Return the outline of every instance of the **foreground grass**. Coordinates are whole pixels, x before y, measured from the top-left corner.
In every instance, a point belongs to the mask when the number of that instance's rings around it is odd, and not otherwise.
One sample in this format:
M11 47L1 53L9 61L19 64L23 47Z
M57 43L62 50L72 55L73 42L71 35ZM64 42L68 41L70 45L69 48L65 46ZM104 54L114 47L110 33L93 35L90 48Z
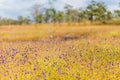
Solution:
M0 29L2 34L4 34L5 35L1 36L0 51L0 80L119 80L120 78L120 40L119 27L110 27L106 26L88 27L63 27L46 27L48 26L42 27L36 27L32 26L28 27L26 26L25 28L21 27L2 27L2 29ZM52 30L52 32L50 31L51 35L50 33L49 35L49 30ZM27 37L27 35L31 36L33 37ZM33 36L37 36L37 38L35 37Z

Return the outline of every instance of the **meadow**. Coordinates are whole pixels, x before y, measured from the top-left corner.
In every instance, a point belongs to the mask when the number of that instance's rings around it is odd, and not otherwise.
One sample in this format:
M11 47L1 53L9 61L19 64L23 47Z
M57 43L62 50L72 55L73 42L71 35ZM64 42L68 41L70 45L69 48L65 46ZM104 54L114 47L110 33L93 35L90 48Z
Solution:
M120 26L112 25L90 25L92 26L85 25L81 25L81 26L77 24L71 25L66 25L58 24L60 25L48 24L40 24L42 25L37 25L7 26L1 26L0 29L0 80L120 80Z

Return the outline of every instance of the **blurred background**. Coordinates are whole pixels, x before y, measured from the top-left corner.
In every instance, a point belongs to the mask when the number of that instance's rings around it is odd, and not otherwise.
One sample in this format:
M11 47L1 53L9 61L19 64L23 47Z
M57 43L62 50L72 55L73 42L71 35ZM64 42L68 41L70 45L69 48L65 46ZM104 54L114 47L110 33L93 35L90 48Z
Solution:
M86 22L93 23L93 22L97 24L120 24L120 1L118 0L82 0L46 0L8 0L0 0L0 25L4 25L27 24L33 24L37 23L38 24L55 23L79 23Z

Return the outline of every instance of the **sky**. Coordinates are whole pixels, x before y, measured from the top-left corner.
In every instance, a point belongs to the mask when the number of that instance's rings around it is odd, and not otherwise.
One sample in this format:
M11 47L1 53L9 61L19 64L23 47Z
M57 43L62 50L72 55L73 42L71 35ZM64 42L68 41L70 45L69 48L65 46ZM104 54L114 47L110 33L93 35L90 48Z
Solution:
M30 16L30 9L33 5L38 4L45 4L45 6L48 0L0 0L0 16L3 17L16 19L17 17L21 15L22 16L27 17L25 16ZM74 6L74 8L78 8L80 7L82 8L86 6L91 0L56 0L58 1L54 2L54 7L58 9L58 10L62 10L64 5L65 4L69 4ZM105 2L105 5L106 3L108 9L111 10L120 9L118 4L120 1L120 0L95 0L97 1L101 1Z

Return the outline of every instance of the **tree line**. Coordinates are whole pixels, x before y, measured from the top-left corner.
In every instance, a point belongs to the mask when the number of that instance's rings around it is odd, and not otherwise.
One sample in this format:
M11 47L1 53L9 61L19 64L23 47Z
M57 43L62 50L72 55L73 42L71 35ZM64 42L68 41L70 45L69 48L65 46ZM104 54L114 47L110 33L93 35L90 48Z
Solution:
M64 6L64 10L62 11L57 10L53 7L45 8L40 5L34 5L31 10L32 16L31 14L32 19L29 17L25 17L19 16L17 20L12 19L0 18L0 25L9 25L13 24L11 25L17 24L21 25L22 24L30 24L35 23L39 24L44 23L72 23L70 22L74 23L78 23L86 21L95 22L93 21L98 21L104 24L108 21L113 20L119 20L120 18L120 10L116 10L112 11L108 10L107 7L104 2L100 2L92 0L86 7L86 8L81 9L83 8L76 9L71 5L67 4Z

